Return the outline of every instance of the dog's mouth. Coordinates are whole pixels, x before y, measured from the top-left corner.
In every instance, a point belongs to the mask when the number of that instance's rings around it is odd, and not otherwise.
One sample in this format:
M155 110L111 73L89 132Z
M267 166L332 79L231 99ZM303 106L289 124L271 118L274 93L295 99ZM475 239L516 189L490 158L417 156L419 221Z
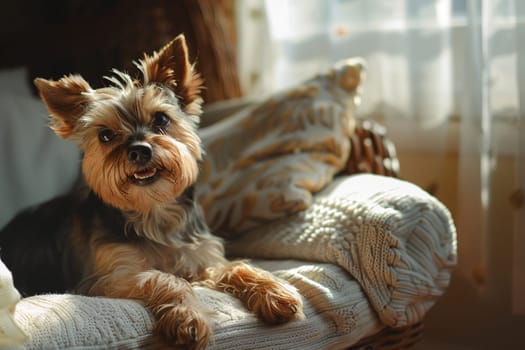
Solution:
M159 177L160 171L158 168L153 167L149 168L142 169L134 173L130 176L130 180L134 183L140 185L147 185L152 183Z

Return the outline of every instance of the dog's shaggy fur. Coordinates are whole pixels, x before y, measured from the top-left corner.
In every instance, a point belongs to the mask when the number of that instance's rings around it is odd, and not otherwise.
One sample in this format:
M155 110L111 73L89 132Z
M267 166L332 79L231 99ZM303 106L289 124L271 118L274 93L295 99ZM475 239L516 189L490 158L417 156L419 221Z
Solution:
M51 127L61 137L75 141L83 154L82 165L85 187L20 214L0 234L1 258L13 272L16 286L26 295L47 292L72 291L89 295L136 299L142 302L156 318L155 331L172 343L188 348L205 348L211 334L208 312L196 301L191 284L197 283L233 294L265 322L278 323L302 317L302 299L293 287L268 273L242 262L229 262L225 259L222 241L210 233L199 208L193 197L193 186L198 176L199 162L202 156L201 143L196 131L201 111L200 91L202 80L189 61L184 36L178 36L159 51L145 56L136 63L141 73L140 79L133 79L128 74L114 70L108 87L94 90L80 75L69 75L57 81L36 79L35 83L51 115Z

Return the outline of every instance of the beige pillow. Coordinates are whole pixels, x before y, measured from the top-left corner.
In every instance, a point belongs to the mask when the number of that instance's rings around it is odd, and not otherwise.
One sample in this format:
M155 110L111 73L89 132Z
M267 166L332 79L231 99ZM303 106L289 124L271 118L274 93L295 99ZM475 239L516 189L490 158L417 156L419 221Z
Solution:
M312 204L312 194L320 190L331 181L334 175L342 169L350 154L350 139L355 127L353 114L363 74L364 62L360 59L351 59L337 63L326 72L292 88L274 95L262 102L252 106L202 130L201 134L207 154L203 163L196 196L203 207L208 222L214 231L225 236L231 236L266 221L283 217L305 209Z

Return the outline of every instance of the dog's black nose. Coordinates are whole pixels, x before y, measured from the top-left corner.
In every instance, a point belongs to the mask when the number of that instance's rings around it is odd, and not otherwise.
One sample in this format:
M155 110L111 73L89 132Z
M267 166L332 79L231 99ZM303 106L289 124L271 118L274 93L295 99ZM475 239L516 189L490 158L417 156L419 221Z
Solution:
M134 164L139 165L143 165L150 161L152 157L152 148L150 144L146 142L133 142L128 148L128 159Z

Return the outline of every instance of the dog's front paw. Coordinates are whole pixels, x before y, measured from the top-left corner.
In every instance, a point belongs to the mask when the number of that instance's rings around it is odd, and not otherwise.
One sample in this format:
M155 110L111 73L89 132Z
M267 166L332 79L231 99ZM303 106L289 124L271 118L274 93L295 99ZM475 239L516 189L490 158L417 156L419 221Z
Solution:
M286 322L295 319L300 319L304 318L302 307L302 299L295 287L285 281L279 279L269 272L249 265L243 262L236 261L229 264L216 271L212 271L211 276L216 282L216 288L229 292L243 301L250 311L254 312L259 318L268 323L274 324Z
M154 332L164 338L169 342L183 349L205 349L211 335L211 329L206 319L206 315L199 310L192 309L184 305L176 306L165 306L166 308L155 324Z
M248 308L258 315L259 318L268 323L275 324L286 322L295 319L300 319L304 318L302 307L302 301L301 297L294 287L283 282L277 281L272 279L259 284L253 288L247 301Z

